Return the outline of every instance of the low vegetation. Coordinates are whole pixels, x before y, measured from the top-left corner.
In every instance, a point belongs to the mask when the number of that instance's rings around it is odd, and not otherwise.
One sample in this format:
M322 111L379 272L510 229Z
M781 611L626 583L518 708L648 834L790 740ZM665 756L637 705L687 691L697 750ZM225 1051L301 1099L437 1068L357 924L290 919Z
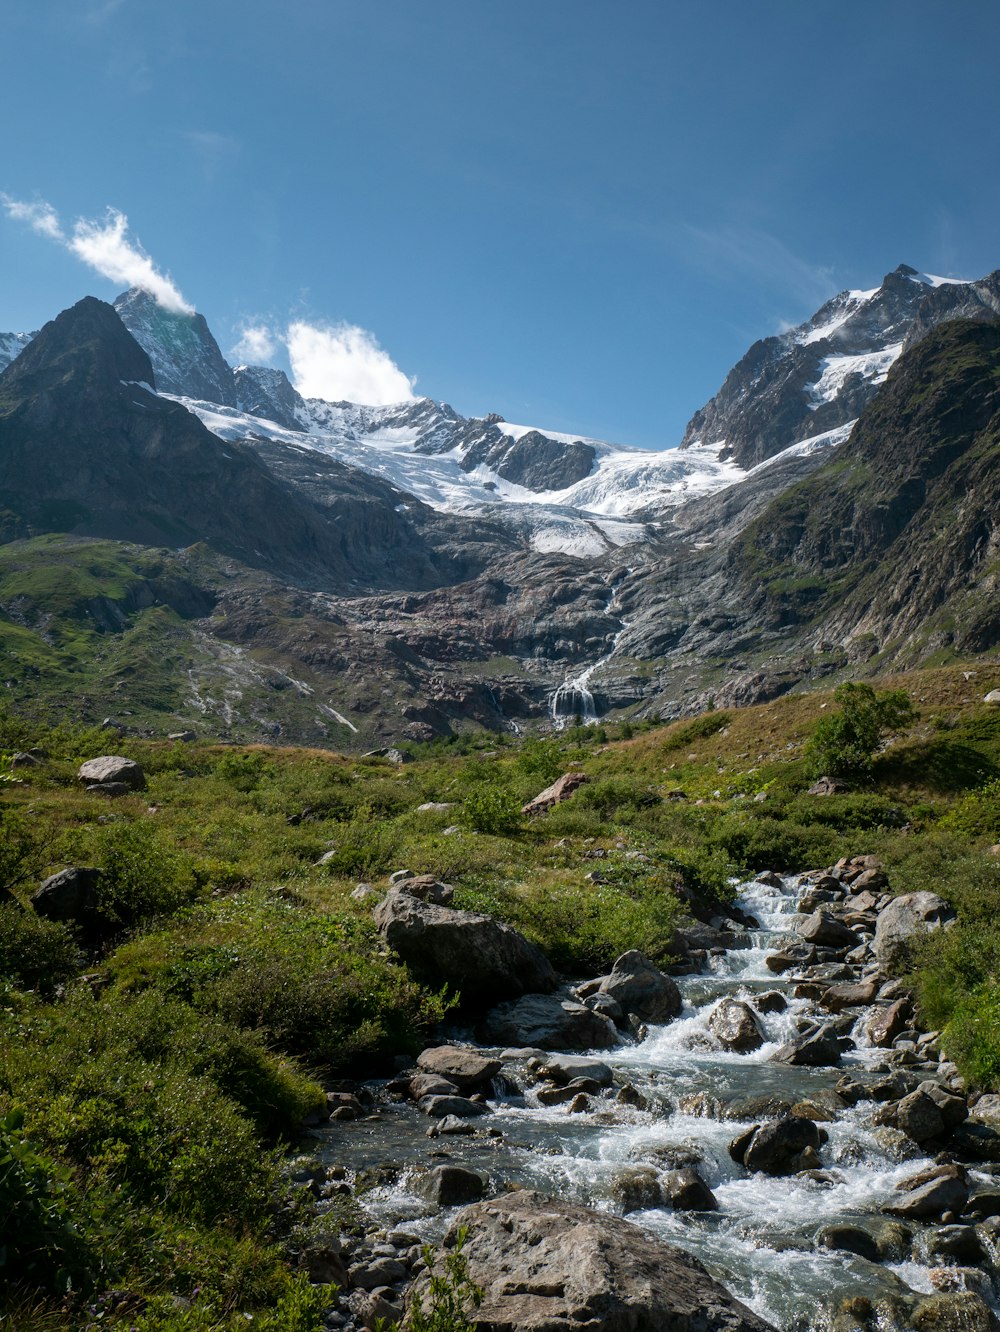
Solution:
M406 764L313 751L113 739L103 732L0 718L0 965L0 1325L25 1331L101 1327L167 1332L244 1328L318 1329L325 1297L299 1273L296 1254L318 1222L314 1199L283 1170L286 1149L324 1106L324 1082L340 1075L388 1071L394 1056L413 1052L462 997L419 981L381 946L367 903L351 896L360 880L384 888L389 872L404 867L454 884L457 905L492 912L522 929L566 975L596 974L632 947L666 963L691 898L725 904L733 877L767 868L798 871L868 851L884 858L894 892L929 888L955 902L960 922L919 959L913 976L926 1025L943 1029L945 1047L975 1085L1000 1088L1000 856L1000 711L979 701L995 680L983 666L970 682L955 668L898 678L882 693L859 686L659 726L589 727L514 743L488 737L410 747ZM29 899L42 877L73 864L101 869L100 889L87 929L39 917ZM141 761L149 789L109 802L83 792L75 776L80 761L112 750ZM520 807L563 771L582 768L589 781L549 813L529 819ZM809 795L811 780L840 748L850 789L834 796ZM34 747L47 757L11 767L11 754ZM848 733L860 707L869 727ZM443 1276L461 1288L460 1270Z

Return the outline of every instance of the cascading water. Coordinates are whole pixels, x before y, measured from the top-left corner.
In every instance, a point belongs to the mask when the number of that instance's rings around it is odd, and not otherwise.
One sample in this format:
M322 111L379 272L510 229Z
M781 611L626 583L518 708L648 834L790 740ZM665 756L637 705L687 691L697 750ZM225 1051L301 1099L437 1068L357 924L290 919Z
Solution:
M795 995L795 981L772 973L765 961L794 927L802 882L790 876L774 886L759 882L743 885L738 904L760 924L735 947L711 958L709 971L679 979L685 1002L681 1015L667 1026L653 1027L642 1042L599 1053L619 1082L639 1091L645 1108L595 1098L588 1112L568 1115L565 1106L542 1106L532 1089L493 1101L489 1127L503 1136L482 1134L446 1140L448 1158L489 1175L494 1190L508 1185L533 1187L601 1209L616 1208L616 1183L628 1169L650 1165L661 1171L693 1164L716 1195L718 1211L680 1212L662 1206L629 1214L631 1220L698 1257L724 1286L783 1332L834 1332L836 1307L847 1298L862 1295L890 1311L879 1316L879 1332L902 1332L913 1325L891 1310L901 1297L939 1289L942 1277L961 1288L967 1280L996 1308L996 1295L986 1271L960 1268L955 1259L924 1256L919 1234L906 1261L872 1263L848 1251L823 1248L816 1238L830 1224L886 1224L879 1209L895 1196L897 1183L932 1163L904 1134L876 1125L872 1100L848 1106L832 1090L844 1072L863 1077L885 1054L860 1042L844 1054L840 1068L797 1067L768 1061L816 1012L813 1000ZM379 1160L398 1164L400 1181L366 1195L367 1210L384 1223L405 1221L407 1228L431 1239L439 1237L448 1218L434 1215L405 1187L409 1167L427 1165L426 1121L411 1104L383 1106L380 1121L337 1141L336 1161L347 1166ZM769 1114L738 1108L738 1101L763 1095L830 1108L819 1168L784 1177L748 1171L728 1154L731 1140ZM729 1053L714 1036L709 1022L713 1009L726 996L755 1002L766 1039L762 1047L748 1054ZM783 1012L761 998L776 991L786 1003Z
M615 656L620 639L628 626L627 622L619 617L620 627L613 636L608 652L576 675L568 678L554 691L549 700L550 717L558 730L569 724L595 725L599 719L594 696L589 687L590 679ZM606 615L614 615L620 591L625 580L632 571L630 566L612 585L605 611Z

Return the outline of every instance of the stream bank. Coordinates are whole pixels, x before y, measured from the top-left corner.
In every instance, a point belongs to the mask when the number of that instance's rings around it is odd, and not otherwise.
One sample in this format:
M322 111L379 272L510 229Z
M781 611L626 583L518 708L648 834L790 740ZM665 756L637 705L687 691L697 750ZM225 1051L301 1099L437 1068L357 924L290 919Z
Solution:
M948 926L943 904L930 893L891 899L879 866L863 858L796 877L767 874L742 885L731 918L695 927L680 938L686 974L624 989L611 974L544 1000L582 1008L621 1034L586 1054L488 1041L496 1021L455 1033L393 1079L343 1087L330 1097L335 1119L316 1134L314 1159L297 1163L303 1181L332 1198L349 1190L365 1212L369 1233L327 1248L327 1274L345 1287L328 1325L360 1330L378 1317L399 1318L407 1289L423 1268L421 1245L440 1241L464 1205L522 1188L605 1214L624 1215L644 1232L696 1258L723 1287L768 1325L792 1332L902 1332L995 1327L1000 1253L1000 1105L995 1097L969 1102L956 1069L940 1056L936 1034L919 1032L905 987L885 975L915 931ZM642 974L634 959L618 976ZM486 1287L495 1273L472 1273Z

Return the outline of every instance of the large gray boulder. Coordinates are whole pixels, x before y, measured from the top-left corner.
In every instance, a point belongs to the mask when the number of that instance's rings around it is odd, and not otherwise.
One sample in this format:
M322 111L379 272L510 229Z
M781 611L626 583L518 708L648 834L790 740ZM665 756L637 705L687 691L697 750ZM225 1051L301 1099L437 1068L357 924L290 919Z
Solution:
M746 1053L759 1049L764 1042L765 1035L755 1012L746 1002L725 996L714 1008L708 1020L708 1027L724 1049L738 1053Z
M31 898L32 906L38 915L51 920L63 922L89 920L98 910L101 870L89 867L70 867L46 878Z
M479 1001L513 998L529 992L550 992L557 984L555 972L542 951L512 927L489 916L422 901L403 890L392 889L374 911L375 923L391 948L408 964L438 983L447 982L460 989L464 1000Z
M695 1258L659 1240L624 1219L530 1191L521 1191L464 1208L456 1217L444 1243L453 1246L462 1227L468 1232L463 1250L470 1279L483 1290L483 1301L473 1315L480 1332L614 1332L769 1332L771 1327L726 1292ZM407 1300L418 1294L427 1305L428 1276L419 1278Z
M417 1058L417 1066L426 1074L432 1074L445 1079L462 1090L484 1090L501 1069L501 1061L483 1055L477 1051L450 1045L442 1045L425 1049Z
M731 1154L749 1170L777 1176L789 1175L818 1162L803 1153L816 1153L820 1145L820 1135L816 1124L808 1119L790 1115L758 1125L752 1133L736 1140L731 1146Z
M617 1030L609 1019L579 1003L549 995L529 994L516 1001L497 1006L487 1014L484 1025L485 1038L496 1045L522 1047L529 1046L544 1050L582 1050L613 1047L619 1040Z
M829 1067L839 1065L841 1054L841 1041L832 1027L828 1025L819 1025L788 1042L770 1057L770 1062L796 1066Z
M876 959L883 970L899 969L907 964L914 944L921 935L949 926L955 919L954 909L938 895L927 891L901 895L894 899L879 913L873 944Z
M78 770L78 778L85 786L96 785L121 784L132 790L145 790L146 782L144 771L139 763L131 759L119 756L106 755L84 762Z
M798 933L804 940L817 946L837 948L854 947L859 943L858 935L827 911L818 908L796 927Z
M624 1011L635 1015L645 1022L666 1023L679 1015L683 1006L679 988L674 980L660 971L650 959L640 952L633 950L620 956L614 963L611 974L602 981L600 991L618 1002Z

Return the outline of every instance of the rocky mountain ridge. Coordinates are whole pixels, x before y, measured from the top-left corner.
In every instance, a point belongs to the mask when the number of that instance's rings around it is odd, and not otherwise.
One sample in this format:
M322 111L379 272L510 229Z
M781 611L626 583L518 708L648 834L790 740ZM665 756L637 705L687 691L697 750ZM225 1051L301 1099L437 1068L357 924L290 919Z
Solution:
M318 434L247 417L240 409L156 393L158 372L109 306L87 299L45 327L0 377L0 497L7 547L0 545L0 671L11 690L32 692L63 669L51 651L62 633L52 611L50 570L61 549L43 534L64 533L68 585L88 562L85 540L122 541L112 562L135 572L98 583L68 608L75 652L95 652L88 707L107 711L112 681L95 665L109 649L91 631L126 642L146 635L141 668L114 681L114 699L140 699L150 670L158 672L158 704L182 725L210 725L235 738L288 738L343 745L424 739L470 725L512 730L578 715L679 715L716 702L753 702L821 678L863 674L945 653L991 652L998 642L993 565L997 426L994 385L1000 352L982 300L972 320L933 324L895 362L856 424L833 429L823 444L798 444L720 487L659 512L642 542L572 552L538 543L538 526L512 530L511 515L543 506L486 504L474 518L448 515L359 466L343 446L338 457L317 447ZM444 439L472 426L443 405L421 400L395 409L323 403L324 425L341 440L380 430L384 456L412 459L415 483L443 460L460 471ZM283 388L273 371L252 379L263 393ZM470 450L507 424L485 419ZM156 587L188 588L163 600ZM21 632L37 635L27 657ZM849 322L854 302L835 312Z

